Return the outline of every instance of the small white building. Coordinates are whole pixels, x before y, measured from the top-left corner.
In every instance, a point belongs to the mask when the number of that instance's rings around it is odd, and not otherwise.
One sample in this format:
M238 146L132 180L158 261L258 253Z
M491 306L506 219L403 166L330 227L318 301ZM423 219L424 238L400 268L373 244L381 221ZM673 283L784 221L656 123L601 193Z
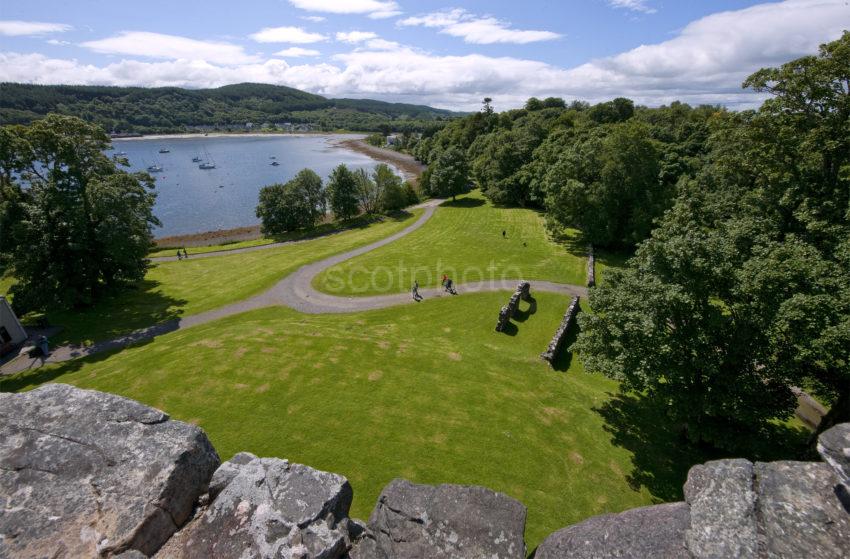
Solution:
M0 296L0 355L3 355L27 339L27 334L5 297Z

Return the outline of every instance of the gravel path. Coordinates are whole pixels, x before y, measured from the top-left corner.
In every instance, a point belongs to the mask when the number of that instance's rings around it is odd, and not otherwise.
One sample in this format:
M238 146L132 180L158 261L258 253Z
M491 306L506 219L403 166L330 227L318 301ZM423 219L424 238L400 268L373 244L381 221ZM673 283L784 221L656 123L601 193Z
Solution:
M0 374L5 375L37 368L46 363L58 363L102 352L120 349L164 334L202 324L251 310L273 306L287 306L303 313L316 314L357 312L404 304L415 304L410 293L401 293L363 297L341 297L319 292L312 287L313 278L328 268L391 243L422 227L431 217L442 200L432 200L416 206L426 209L418 220L408 227L390 236L365 246L303 266L263 293L245 300L191 316L158 324L129 334L88 346L63 346L54 348L47 360L22 356L4 364L0 369ZM459 293L467 293L502 290L514 290L519 280L501 280L470 283L457 285ZM560 293L571 296L587 296L587 288L580 286L542 281L533 281L532 290ZM199 258L261 250L302 241L291 242L200 254L193 258ZM449 296L441 287L419 289L424 300ZM173 260L177 258L167 257L158 260Z

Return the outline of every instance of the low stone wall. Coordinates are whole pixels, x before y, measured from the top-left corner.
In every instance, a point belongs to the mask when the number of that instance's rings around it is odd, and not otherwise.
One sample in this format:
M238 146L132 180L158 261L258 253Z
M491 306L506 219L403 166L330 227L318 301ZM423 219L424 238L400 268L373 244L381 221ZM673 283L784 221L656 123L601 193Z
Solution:
M0 393L0 504L0 558L71 557L194 559L280 558L303 559L525 559L526 506L511 497L479 486L417 484L398 478L384 488L367 523L348 517L354 491L345 477L284 460L239 453L223 465L202 429L171 419L163 412L115 395L54 384L20 394ZM639 557L791 557L846 558L850 531L850 424L839 425L821 434L817 449L825 462L753 462L737 459L718 460L691 468L684 490L685 501L597 516L552 533L536 550L535 559Z
M594 248L592 244L588 244L588 253L587 276L587 287L594 287L596 283L595 276L595 259Z
M580 308L579 303L580 299L577 295L571 302L560 324L546 350L541 354L541 358L546 361L552 366L558 357L562 349L571 325L575 322L576 316Z
M530 283L526 281L520 281L515 291L511 296L507 305L503 306L500 310L497 324L495 330L498 332L503 332L516 312L519 305L520 300L527 301L531 301Z

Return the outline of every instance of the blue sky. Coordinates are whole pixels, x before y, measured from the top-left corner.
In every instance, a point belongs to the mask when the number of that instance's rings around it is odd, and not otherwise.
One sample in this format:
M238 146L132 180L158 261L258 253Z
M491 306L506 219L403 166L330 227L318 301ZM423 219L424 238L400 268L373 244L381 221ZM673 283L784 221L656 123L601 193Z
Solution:
M789 0L773 2L738 0L595 0L498 2L470 1L345 0L175 1L28 0L0 5L0 81L198 87L250 81L287 85L333 97L362 97L429 104L453 109L472 109L485 96L493 97L498 110L518 106L532 95L598 101L622 95L652 106L676 100L741 107L758 103L761 98L740 89L740 83L752 70L816 52L818 44L836 39L850 24L850 7L846 0Z

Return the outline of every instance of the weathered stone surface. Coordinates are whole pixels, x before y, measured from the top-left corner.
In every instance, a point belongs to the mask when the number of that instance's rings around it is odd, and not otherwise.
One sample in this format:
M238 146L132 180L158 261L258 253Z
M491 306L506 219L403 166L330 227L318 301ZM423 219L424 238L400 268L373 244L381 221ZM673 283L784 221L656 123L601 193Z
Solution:
M223 559L244 557L288 559L302 558L331 559L343 557L348 549L348 513L353 494L348 481L340 475L324 472L276 458L260 458L248 453L240 453L217 469L210 484L210 502L204 510L159 551L158 557L173 558Z
M562 349L571 325L575 322L576 316L580 309L580 299L577 295L572 300L566 311L564 316L546 350L541 354L541 358L546 361L551 365L553 365Z
M647 558L686 558L690 557L685 545L685 532L689 525L689 511L686 503L672 503L628 510L622 513L601 515L558 531L549 536L537 549L534 559L564 559Z
M500 310L495 330L498 332L504 332L518 308L520 300L527 301L531 301L530 283L524 280L519 282L515 291L511 296L507 305L503 306Z
M758 549L757 530L755 512L756 494L753 489L754 468L751 462L741 459L713 461L691 468L684 489L685 498L690 506L690 526L686 536L688 547L695 557L754 557Z
M596 282L595 281L595 259L594 248L592 244L588 244L588 249L587 277L586 282L588 287L594 287Z
M470 559L486 558L490 559L525 558L524 534L526 515L526 507L510 497L482 487L454 485L431 486L414 484L406 480L396 479L385 487L369 520L369 527L376 538L379 549L389 558Z
M846 559L850 554L850 515L843 507L834 492L837 479L830 467L821 463L781 461L768 463L756 463L755 470L758 489L757 512L759 523L760 557L816 557L822 559Z
M205 434L199 428L170 419L165 413L118 396L53 383L22 394L0 393L0 557L88 557L116 555L136 550L145 555L153 554L191 514L195 499L206 490L207 483L220 460Z
M349 552L348 559L391 559L379 546L377 539L365 523L355 519L349 519L349 535L352 541L352 547Z
M818 452L824 461L832 467L841 482L846 486L850 486L850 423L846 423L835 426L824 432L819 436L817 447Z

